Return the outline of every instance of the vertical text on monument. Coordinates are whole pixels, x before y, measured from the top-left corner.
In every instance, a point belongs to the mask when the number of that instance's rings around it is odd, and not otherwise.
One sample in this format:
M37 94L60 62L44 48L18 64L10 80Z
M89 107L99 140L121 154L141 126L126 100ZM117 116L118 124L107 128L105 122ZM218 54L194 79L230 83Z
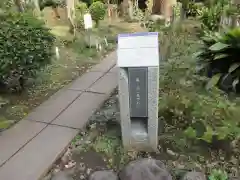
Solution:
M146 117L148 116L147 107L147 91L148 93L147 84L147 76L148 71L147 67L142 67L138 68L128 68L129 82L130 102L130 117Z

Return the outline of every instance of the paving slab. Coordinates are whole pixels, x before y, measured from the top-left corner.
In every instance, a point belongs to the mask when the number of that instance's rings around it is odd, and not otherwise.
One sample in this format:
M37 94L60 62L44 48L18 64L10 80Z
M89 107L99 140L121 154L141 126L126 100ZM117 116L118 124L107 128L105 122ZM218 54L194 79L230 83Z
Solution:
M68 88L71 90L85 91L88 88L104 75L104 72L87 72L87 73L83 75L74 81Z
M23 120L21 121L8 130L3 132L2 133L0 137L0 167L10 158L21 148L28 142L33 138L42 130L46 127L46 124L39 123L37 122L32 122ZM1 180L5 180L3 179L1 179L0 177Z
M110 73L116 73L116 75L119 71L118 67L116 65L112 68L111 69L109 72Z
M55 119L58 115L72 103L82 92L78 91L66 90L64 88L64 91L61 91L56 94L52 96L46 101L31 112L25 119L28 120L38 121L42 122L49 123Z
M57 126L50 125L42 131L34 140L30 142L14 156L2 167L0 169L0 180L39 180L40 177L43 176L50 167L59 157L63 152L69 144L70 141L74 138L78 131L73 129Z
M59 117L55 119L52 123L53 124L69 127L76 128L83 128L86 124L89 118L93 113L93 112L97 110L106 99L108 96L109 95L93 93L89 92L84 92L81 96L72 103Z
M105 58L101 63L94 66L89 70L93 72L95 72L93 71L100 72L107 72L116 64L117 58L117 52L115 51L111 53L106 57Z
M110 94L113 89L117 87L118 80L117 78L117 74L113 73L108 73L106 74L96 82L89 88L88 87L87 91L99 93Z

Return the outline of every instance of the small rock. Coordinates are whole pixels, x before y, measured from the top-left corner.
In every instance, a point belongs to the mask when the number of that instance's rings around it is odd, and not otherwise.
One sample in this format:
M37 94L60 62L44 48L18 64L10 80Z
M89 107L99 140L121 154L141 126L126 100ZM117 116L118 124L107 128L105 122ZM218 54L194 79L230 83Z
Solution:
M164 20L165 20L165 17L161 15L153 14L155 15L151 15L150 19L155 22L161 20L159 21Z
M185 165L183 164L178 164L175 166L179 169L184 169L185 167Z
M90 174L92 170L91 168L88 168L86 172L87 175L91 175Z
M89 180L118 180L118 177L113 173L115 172L109 171L97 171L95 172L90 176Z
M87 144L91 144L91 141L90 140L86 140L85 143Z
M85 177L84 175L80 175L80 179L82 180L86 178Z
M68 163L70 159L71 150L69 148L63 156L62 155L61 161L63 165L64 163L64 165Z
M47 174L43 179L40 180L51 180L52 176L52 174L51 173Z
M71 151L69 148L66 153L62 156L60 164L60 169L63 170L66 164L67 166L68 162L69 164Z
M69 169L70 168L74 167L76 164L76 162L70 161L70 163L69 161L67 165L65 165L65 168Z
M106 43L105 42L104 38L102 38L94 34L89 35L91 36L88 35L84 36L84 40L87 47L98 48L99 48L99 44L101 47L101 45Z
M182 180L207 180L205 174L201 172L197 172L193 171L192 172L188 172L183 176Z
M60 171L54 175L51 180L73 180L73 178L71 176L70 177L68 173L63 171Z
M142 159L130 162L119 174L119 178L122 180L172 180L172 178L170 174L167 170L165 166L162 162L158 160L150 159L144 158L146 159Z
M167 154L169 154L171 156L177 156L177 153L176 153L169 149L166 150Z
M80 163L79 166L79 168L78 168L81 172L85 171L86 167L84 163Z
M53 174L55 174L59 172L60 171L60 167L58 166L56 166L53 170Z

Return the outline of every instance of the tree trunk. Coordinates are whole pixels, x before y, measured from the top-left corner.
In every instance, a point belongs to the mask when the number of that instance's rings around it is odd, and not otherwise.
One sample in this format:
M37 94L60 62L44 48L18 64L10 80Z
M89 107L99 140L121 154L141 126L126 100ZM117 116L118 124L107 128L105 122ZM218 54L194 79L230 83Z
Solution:
M33 0L34 5L36 13L36 14L39 18L41 16L41 12L39 2L39 0Z
M153 6L152 10L153 14L157 14L166 15L171 14L170 10L173 5L176 4L176 0L154 0L153 2Z
M236 28L238 25L238 19L237 15L232 15L231 18L231 23L230 27L232 28Z
M23 2L20 0L14 0L14 2L19 12L23 12L24 11Z
M124 17L130 17L131 20L132 14L132 9L131 5L132 5L130 1L128 0L123 0L120 6L121 6L121 15Z
M240 4L240 0L232 0L232 3L235 4Z
M176 0L154 0L153 8L152 9L153 14L160 14L164 16L167 21L171 21L170 20L173 14L173 6L176 5Z
M74 22L75 16L75 1L73 0L66 0L65 3L66 1L66 5L67 17L69 24L69 26L70 30L69 28L70 33L72 33L75 37L75 33L76 31Z
M153 14L163 14L162 9L163 1L165 0L153 0L153 4L152 11Z
M52 9L54 13L56 18L60 19L60 17L57 7L52 7Z

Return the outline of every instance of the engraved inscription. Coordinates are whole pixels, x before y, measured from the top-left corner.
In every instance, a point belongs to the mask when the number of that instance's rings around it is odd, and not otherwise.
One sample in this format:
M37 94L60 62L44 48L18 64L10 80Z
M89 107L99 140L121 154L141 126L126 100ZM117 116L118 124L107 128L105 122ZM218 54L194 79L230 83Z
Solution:
M147 66L146 68L141 67L141 68L128 68L129 82L130 108L130 116L133 117L146 117L148 116L147 112L147 95L148 97L147 90Z

